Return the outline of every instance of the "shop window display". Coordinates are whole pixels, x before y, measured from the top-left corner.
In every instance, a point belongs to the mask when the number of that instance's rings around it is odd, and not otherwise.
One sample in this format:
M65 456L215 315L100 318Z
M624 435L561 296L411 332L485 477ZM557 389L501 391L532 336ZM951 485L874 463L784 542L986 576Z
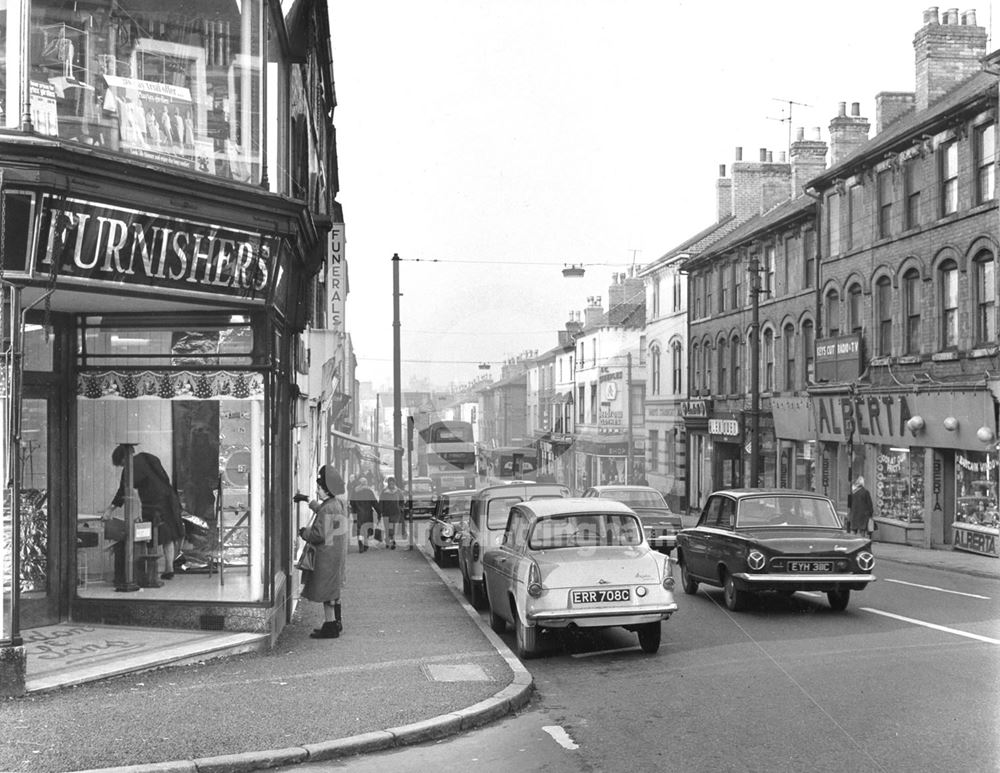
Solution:
M956 454L956 514L953 526L953 543L957 549L995 556L1000 555L1000 503L998 499L998 458L986 453L964 452Z
M78 566L84 568L77 587L80 597L108 597L122 587L122 567L114 564L116 545L122 543L128 530L109 526L123 517L123 509L108 509L118 487L122 469L111 466L111 453L121 443L131 443L136 453L144 452L157 457L177 492L185 534L172 567L155 540L134 540L133 552L137 557L133 573L147 598L244 601L262 601L264 590L263 470L264 466L263 374L238 366L253 363L254 332L246 320L230 318L230 324L205 322L182 330L150 326L125 328L113 318L87 317L79 330L77 358L81 368L77 383L78 449L78 530L98 533L97 543L78 549ZM144 561L155 565L154 572L139 565ZM136 499L132 512L141 512Z
M261 0L237 3L232 0L177 0L159 4L146 0L103 0L64 2L57 0L34 0L31 9L29 97L35 132L142 157L151 161L249 183L260 180L262 133Z
M924 449L915 449L880 446L876 462L876 516L909 523L922 523L924 519Z

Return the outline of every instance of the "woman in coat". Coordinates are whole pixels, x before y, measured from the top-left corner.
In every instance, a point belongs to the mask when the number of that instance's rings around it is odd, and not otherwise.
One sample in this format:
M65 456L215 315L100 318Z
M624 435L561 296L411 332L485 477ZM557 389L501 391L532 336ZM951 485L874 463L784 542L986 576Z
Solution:
M350 525L345 503L337 497L345 493L344 479L332 467L324 466L319 469L317 480L318 490L323 499L309 501L310 508L316 513L310 526L300 528L299 533L302 539L315 547L314 569L302 573L303 585L301 597L324 605L324 621L322 627L313 631L311 638L338 638L343 628L340 595L346 579L346 563ZM297 493L293 498L295 502L308 501L308 496Z

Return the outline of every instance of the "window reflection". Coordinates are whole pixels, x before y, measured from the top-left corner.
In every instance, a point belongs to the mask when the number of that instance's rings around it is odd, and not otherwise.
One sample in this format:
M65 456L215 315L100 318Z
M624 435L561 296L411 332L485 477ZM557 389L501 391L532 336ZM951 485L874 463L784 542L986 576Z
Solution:
M34 129L39 133L138 156L164 164L245 182L260 179L262 86L260 0L182 0L161 4L148 0L107 0L79 1L40 0L32 3L29 58L31 113Z

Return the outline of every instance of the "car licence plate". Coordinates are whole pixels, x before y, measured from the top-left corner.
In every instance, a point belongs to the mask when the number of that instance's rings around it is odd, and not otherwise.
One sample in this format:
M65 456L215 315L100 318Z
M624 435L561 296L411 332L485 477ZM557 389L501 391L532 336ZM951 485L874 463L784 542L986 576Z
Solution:
M574 605L579 604L591 604L625 602L630 600L631 597L629 588L610 588L608 589L576 590L571 591L571 601Z
M789 561L789 572L816 573L832 572L833 568L833 561Z

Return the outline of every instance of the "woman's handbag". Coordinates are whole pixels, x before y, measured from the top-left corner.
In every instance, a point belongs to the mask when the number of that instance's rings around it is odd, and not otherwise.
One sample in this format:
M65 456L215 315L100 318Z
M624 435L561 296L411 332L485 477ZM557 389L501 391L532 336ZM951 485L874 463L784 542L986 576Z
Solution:
M374 531L373 532L373 537L375 541L380 542L384 542L384 537L383 530L381 526L382 521L380 516L375 518L373 522Z
M315 546L304 541L295 560L295 567L303 571L313 571L315 567Z

